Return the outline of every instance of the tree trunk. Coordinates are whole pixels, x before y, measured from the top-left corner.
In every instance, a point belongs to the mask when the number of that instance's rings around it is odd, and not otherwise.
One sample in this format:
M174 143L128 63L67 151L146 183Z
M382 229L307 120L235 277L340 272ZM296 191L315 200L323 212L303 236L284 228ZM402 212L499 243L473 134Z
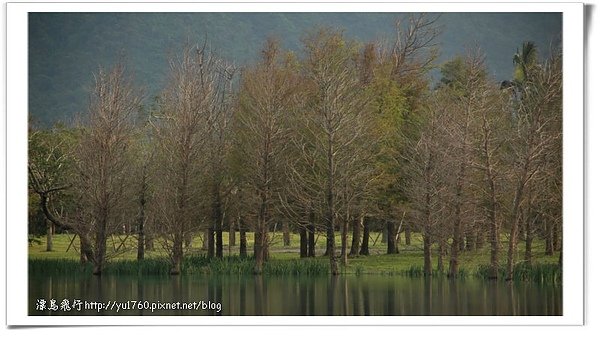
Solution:
M239 222L240 244L239 253L240 257L247 257L247 246L246 231L246 227L243 221L241 219Z
M358 217L354 217L352 220L352 240L351 247L349 255L352 256L357 256L359 252L361 229L362 217L359 219Z
M507 264L507 275L506 280L509 281L513 280L514 266L514 260L515 252L519 234L519 223L518 214L521 203L524 186L525 185L523 179L521 179L517 188L513 202L512 211L510 221L511 230L510 235L508 251Z
M87 264L89 260L87 255L86 252L88 250L90 249L88 245L87 250L86 249L87 244L86 241L81 238L81 236L79 236L80 238L80 264L83 265Z
M473 225L469 225L465 237L466 241L465 246L466 251L473 251L475 248L475 234L474 232L475 230Z
M553 245L554 251L558 251L560 250L562 254L562 250L561 239L562 241L561 234L561 222L552 222L554 226L553 227Z
M451 246L450 264L449 267L448 277L453 278L457 277L458 273L459 260L458 259L460 248L461 247L460 242L463 240L461 234L460 218L458 218L454 221L453 230L453 240ZM458 207L455 216L460 213L460 207Z
M405 244L408 245L406 246L411 245L411 230L409 225L407 224L405 227Z
M268 246L269 240L269 232L267 231L266 230L263 234L263 248L262 246L263 252L263 262L265 262L269 260L270 259L269 250L269 244Z
M299 227L300 243L300 257L303 258L307 257L308 244L307 241L307 232L306 228L302 227Z
M44 217L43 221L46 227L47 234L46 239L46 251L51 252L49 251L53 251L53 224L52 222L48 222Z
M532 193L531 189L528 189L527 194L527 209L523 211L524 215L523 219L525 223L525 264L531 267L532 261L532 254L533 228L535 220L532 209Z
M236 245L236 234L235 223L233 222L229 222L229 234L228 243L230 247L232 247Z
M359 254L362 255L368 256L369 254L369 236L370 238L369 220L364 218L362 218L363 222L363 233L361 246Z
M282 225L283 237L283 243L284 247L288 247L291 245L290 236L290 231L288 222L284 221Z
M387 254L394 254L398 253L398 249L396 246L395 235L395 227L393 222L391 221L386 221L386 225L387 241Z
M309 214L308 236L308 257L314 257L316 256L315 251L315 230L316 232L315 223L315 218L314 213L311 209L311 211Z
M459 171L456 183L455 200L454 212L453 235L452 239L450 263L448 276L451 278L457 277L459 265L459 252L464 244L463 240L462 221L462 199L464 178L466 167L466 163L461 162Z
M438 254L437 269L439 273L443 273L444 269L444 258L446 254L447 249L446 248L446 242L444 239L440 239L438 245Z
M424 251L424 269L423 271L425 276L431 276L432 274L431 250L431 239L430 232L429 230L425 230L423 235Z
M428 185L425 200L425 224L423 230L424 254L424 274L426 277L432 275L431 248L431 197L430 188Z
M106 209L101 211L99 217L99 223L96 230L94 240L95 244L94 261L93 259L94 264L93 275L100 275L103 270L106 258L106 246L108 233L107 232L107 223L108 217Z
M138 221L138 233L137 254L137 260L143 260L145 255L145 237L144 228L145 218L143 205L140 211L140 215Z
M207 248L207 257L212 258L215 256L215 242L214 233L215 235L214 227L214 223L211 222L207 230L206 231L206 236L205 241Z
M215 247L216 251L215 254L217 258L223 258L223 216L221 204L221 200L220 191L217 185L214 189L213 198L214 198L213 205L213 217L214 227L216 234L216 240Z
M175 235L173 243L172 257L170 275L179 275L181 272L181 266L183 258L183 236L179 233Z
M545 237L545 255L552 256L554 253L554 246L553 231L553 227L549 221L548 223L546 218L544 218Z
M344 220L342 227L341 242L341 254L342 264L345 268L347 266L348 262L347 258L348 258L347 246L348 236L348 232L350 219L349 210L347 210L345 219Z
M327 235L326 248L326 253L329 258L330 266L330 270L331 274L335 276L339 274L337 259L336 254L335 245L334 220L329 218L326 222ZM329 216L333 217L332 209L330 211Z
M254 249L255 262L254 273L257 274L262 274L263 264L265 259L266 233L268 231L267 222L267 198L266 193L263 189L259 194L260 202L258 217L256 226L255 237L255 244Z
M327 186L327 209L325 217L325 223L327 235L327 242L326 250L328 251L330 264L330 273L335 276L339 274L335 247L335 226L334 193L334 182L335 178L334 163L334 156L333 146L334 142L333 133L330 132L328 136L328 151L327 155L328 161Z

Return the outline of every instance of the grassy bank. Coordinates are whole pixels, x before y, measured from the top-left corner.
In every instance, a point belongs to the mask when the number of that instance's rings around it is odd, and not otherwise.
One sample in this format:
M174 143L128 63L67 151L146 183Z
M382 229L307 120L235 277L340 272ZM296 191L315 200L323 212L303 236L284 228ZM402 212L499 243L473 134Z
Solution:
M399 246L399 254L385 255L386 245L380 241L371 241L370 256L349 257L348 266L340 268L343 274L367 275L372 274L399 275L417 277L422 276L422 267L423 261L421 237L415 233L409 246L403 243ZM317 258L298 259L299 238L293 234L291 246L283 246L280 233L279 237L275 236L270 248L270 259L265 265L263 273L267 275L327 275L329 271L329 263L326 257L322 257L325 245L325 237L321 236L317 242ZM29 273L91 273L91 266L80 266L78 252L72 247L67 251L71 237L67 235L57 235L54 239L54 251L50 252L45 251L45 238L40 238L42 243L29 246ZM206 258L201 248L201 240L196 237L188 251L188 255L183 262L182 274L252 274L254 261L250 258L242 258L238 257L239 247L225 245L224 252L225 257L221 260ZM170 265L163 250L147 251L145 261L136 261L135 240L130 236L125 242L126 251L108 263L104 273L120 275L159 275L168 273ZM518 260L524 256L524 246L519 246L515 271L515 280L558 283L562 280L561 268L558 264L558 254L551 256L544 255L542 242L535 242L533 248L533 265L527 266ZM459 278L487 278L489 269L489 249L484 247L476 251L463 251L460 256ZM506 257L501 255L500 278L504 278ZM118 247L125 237L120 238L114 237L114 246L109 239L109 247ZM434 271L434 277L446 276L443 272ZM433 257L434 268L438 258ZM443 266L447 269L447 256ZM252 244L251 240L248 247L251 252ZM254 238L250 233L248 240Z

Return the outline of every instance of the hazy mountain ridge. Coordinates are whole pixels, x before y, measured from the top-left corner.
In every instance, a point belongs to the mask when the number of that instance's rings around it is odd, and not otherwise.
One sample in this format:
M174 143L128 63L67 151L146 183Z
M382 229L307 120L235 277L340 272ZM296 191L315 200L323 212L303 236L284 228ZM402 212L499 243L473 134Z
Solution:
M162 86L167 69L167 56L187 39L200 42L206 37L221 56L242 65L255 59L265 38L271 35L279 36L285 48L301 52L301 37L309 28L319 25L344 28L348 38L364 41L393 36L394 21L403 14L397 13L30 13L29 18L29 110L33 118L46 125L61 120L67 120L77 112L85 111L87 106L87 90L99 65L110 66L119 55L124 55L135 77L136 83L144 88L147 98L156 95ZM445 13L438 20L444 29L439 41L441 52L440 63L462 53L467 46L479 45L486 54L490 73L500 80L512 77L512 56L523 40L534 40L544 55L551 41L560 39L562 24L561 13Z

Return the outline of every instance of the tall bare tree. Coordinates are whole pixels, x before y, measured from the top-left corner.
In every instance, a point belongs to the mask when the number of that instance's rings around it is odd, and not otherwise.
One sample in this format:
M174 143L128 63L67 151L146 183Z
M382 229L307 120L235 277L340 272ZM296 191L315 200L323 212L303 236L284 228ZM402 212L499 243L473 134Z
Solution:
M514 271L516 247L519 235L519 214L527 190L548 162L547 158L552 150L556 149L556 142L561 136L556 127L560 122L562 114L561 106L562 100L562 58L558 55L552 55L551 59L543 64L532 62L523 65L526 75L517 88L519 95L516 105L512 130L510 148L512 156L512 173L513 183L512 200L507 219L510 230L507 264L507 280L512 280Z
M444 188L443 182L447 179L444 175L443 142L441 138L447 106L444 98L440 97L440 93L434 93L427 108L422 116L421 128L422 130L420 138L412 145L408 164L404 171L409 177L405 191L409 194L412 203L413 217L416 223L421 225L423 240L423 252L424 256L423 271L426 276L430 276L432 272L432 244L440 238L441 227L443 215L441 210L443 206L441 192Z
M162 96L160 110L152 119L157 155L154 181L159 192L155 197L155 218L160 228L164 246L168 251L171 262L171 274L180 274L184 252L184 239L198 231L203 220L204 211L202 207L204 202L199 190L203 185L203 175L207 158L206 154L208 127L210 119L220 97L218 85L219 77L217 60L206 44L202 47L186 44L180 54L174 56L169 63L170 69L169 82Z
M472 166L481 173L480 187L483 192L481 199L490 246L490 279L497 279L499 272L500 238L500 223L502 211L501 204L503 189L499 186L505 184L507 155L505 149L508 141L510 112L509 107L509 98L506 92L501 90L497 85L490 82L484 78L476 89L478 99L481 104L474 122L475 126L474 156Z
M366 106L369 101L362 90L355 60L358 48L344 40L341 32L325 29L320 29L308 35L304 40L306 58L303 63L303 74L306 79L307 93L305 113L300 116L297 125L297 132L293 139L298 155L288 168L291 173L291 186L297 183L302 189L296 189L295 200L300 201L320 217L327 234L327 244L326 251L330 259L331 273L335 275L339 273L335 245L334 230L342 215L348 212L343 196L347 174L343 173L344 167L350 170L352 157L356 155L355 146L364 139L365 132L360 129L365 126L366 114Z
M101 68L95 76L94 88L90 96L89 115L80 129L81 133L80 141L74 152L75 164L77 173L74 182L74 193L78 202L72 223L82 241L82 246L88 246L89 241L89 247L81 250L91 250L91 259L94 265L94 274L101 274L109 255L106 244L108 236L120 231L127 220L124 212L131 199L126 193L130 163L128 156L131 140L133 115L140 107L140 95L134 88L123 64L119 63L108 72Z
M231 133L233 125L234 106L235 102L233 95L233 84L237 69L234 65L229 63L222 59L214 57L214 64L215 80L213 84L215 92L211 105L207 111L206 150L207 159L205 173L208 184L206 194L209 198L210 210L208 237L208 253L210 257L215 256L219 258L223 257L223 229L230 192L233 187L227 163L232 149L232 137Z
M236 134L240 139L237 149L242 168L240 173L245 190L252 192L245 201L255 224L255 273L260 275L268 248L268 225L274 223L274 213L283 185L283 158L287 145L287 125L285 121L295 105L295 92L299 76L285 62L277 40L268 38L262 50L262 60L258 65L244 70L240 95L240 112L235 116L238 123Z

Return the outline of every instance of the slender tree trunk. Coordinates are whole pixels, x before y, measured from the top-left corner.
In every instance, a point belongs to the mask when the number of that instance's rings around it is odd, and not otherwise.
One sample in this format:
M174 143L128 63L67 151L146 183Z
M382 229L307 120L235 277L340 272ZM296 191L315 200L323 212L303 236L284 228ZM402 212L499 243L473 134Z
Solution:
M438 245L438 255L437 268L438 272L443 273L444 269L444 258L446 254L447 249L446 246L446 242L444 239L440 239Z
M352 222L352 239L350 252L350 256L357 256L359 252L360 241L361 231L361 223L363 218L353 217Z
M215 184L213 195L214 200L213 203L213 219L216 236L215 248L216 250L215 254L217 258L223 258L223 217L219 187Z
M409 225L407 224L405 227L405 244L408 245L406 246L411 245L411 230Z
M562 246L561 227L561 223L559 222L552 222L553 224L554 225L552 229L553 233L552 237L553 239L553 245L554 251L556 251L560 250L562 254Z
M335 221L334 198L334 182L335 178L334 163L334 154L333 147L334 141L332 132L328 132L328 150L327 154L328 162L327 185L327 209L325 219L327 235L327 249L329 256L331 274L335 276L339 274L335 247Z
M240 219L239 223L240 239L240 249L239 253L240 257L247 257L247 246L246 231L246 227L243 221Z
M300 243L300 257L303 258L307 257L308 253L307 232L306 228L302 227L299 227Z
M424 251L424 272L425 276L432 276L431 247L431 197L429 181L425 198L425 223L423 231Z
M462 204L459 200L462 194L462 179L459 178L459 182L457 183L456 194L457 201L455 203L454 210L455 208L454 215L453 232L449 270L448 276L452 278L457 277L458 273L459 260L458 259L461 243L463 240L462 236L461 217L461 208Z
M284 221L282 224L283 238L283 243L284 247L289 247L291 243L290 242L290 232L289 225L287 221Z
M263 240L262 238L263 246L262 245L263 253L263 262L265 262L269 260L270 259L269 250L269 232L267 231L266 230L263 234Z
M396 246L395 238L394 233L395 235L395 228L394 223L390 221L386 221L386 225L387 241L387 254L393 254L398 253L398 250Z
M350 220L350 215L349 210L347 210L344 221L342 226L341 243L341 252L342 264L345 268L346 267L348 263L348 251L347 253L348 232Z
M527 207L522 210L522 216L525 228L523 232L524 232L525 242L525 264L531 267L532 259L532 242L533 240L532 235L533 228L532 230L534 220L532 206L532 193L531 189L527 189L526 193L527 201Z
M314 257L316 256L315 251L315 230L316 232L315 223L315 217L314 213L311 208L311 210L309 214L308 237L308 257Z
M265 258L265 250L264 246L266 245L265 239L265 234L267 231L267 199L266 192L263 190L259 192L260 204L256 230L255 235L255 263L254 274L262 274L263 265Z
M554 247L553 228L552 224L547 221L546 217L544 217L545 240L545 255L552 256L554 253Z
M423 235L424 249L424 275L427 276L431 276L432 274L432 270L431 249L431 241L430 230L425 230Z
M473 251L475 248L475 232L474 225L469 225L466 232L465 237L466 241L465 246L466 251Z
M362 218L363 222L363 233L361 246L359 254L362 255L368 256L369 254L369 240L370 234L369 223L369 219L365 219L364 217Z
M95 235L95 245L94 260L94 264L93 275L101 275L104 268L104 264L106 259L106 245L108 233L107 232L107 210L102 210L99 216L99 223Z
M206 231L206 235L205 242L207 246L207 257L211 258L215 257L215 234L214 223L210 222L208 229Z
M513 279L514 267L514 259L519 233L519 221L518 216L519 208L521 204L523 191L524 187L524 180L520 179L517 187L513 201L512 211L510 217L510 225L511 229L508 249L507 266L507 275L506 280L510 281ZM524 172L528 172L525 169Z
M53 223L47 221L44 217L43 222L45 225L47 233L46 236L46 251L51 252L49 251L53 251Z
M229 222L229 235L228 242L230 247L232 247L236 245L236 232L235 223L233 222Z
M499 274L499 252L500 248L499 237L499 229L497 219L498 202L497 199L495 175L493 171L489 146L489 142L491 130L487 122L487 119L484 119L485 126L484 151L485 157L486 177L488 188L488 194L489 198L487 211L486 215L489 229L490 253L490 263L491 269L489 279L497 279Z
M183 237L181 233L176 233L174 238L173 245L172 258L170 274L173 275L179 275L181 272L181 268L183 257Z
M140 215L138 221L138 233L137 254L137 260L143 260L145 255L145 236L144 229L145 217L145 213L143 204L141 204L140 213Z
M147 179L147 167L144 165L142 169L142 179L139 200L139 210L138 227L137 260L143 260L145 255L145 207L146 201Z

